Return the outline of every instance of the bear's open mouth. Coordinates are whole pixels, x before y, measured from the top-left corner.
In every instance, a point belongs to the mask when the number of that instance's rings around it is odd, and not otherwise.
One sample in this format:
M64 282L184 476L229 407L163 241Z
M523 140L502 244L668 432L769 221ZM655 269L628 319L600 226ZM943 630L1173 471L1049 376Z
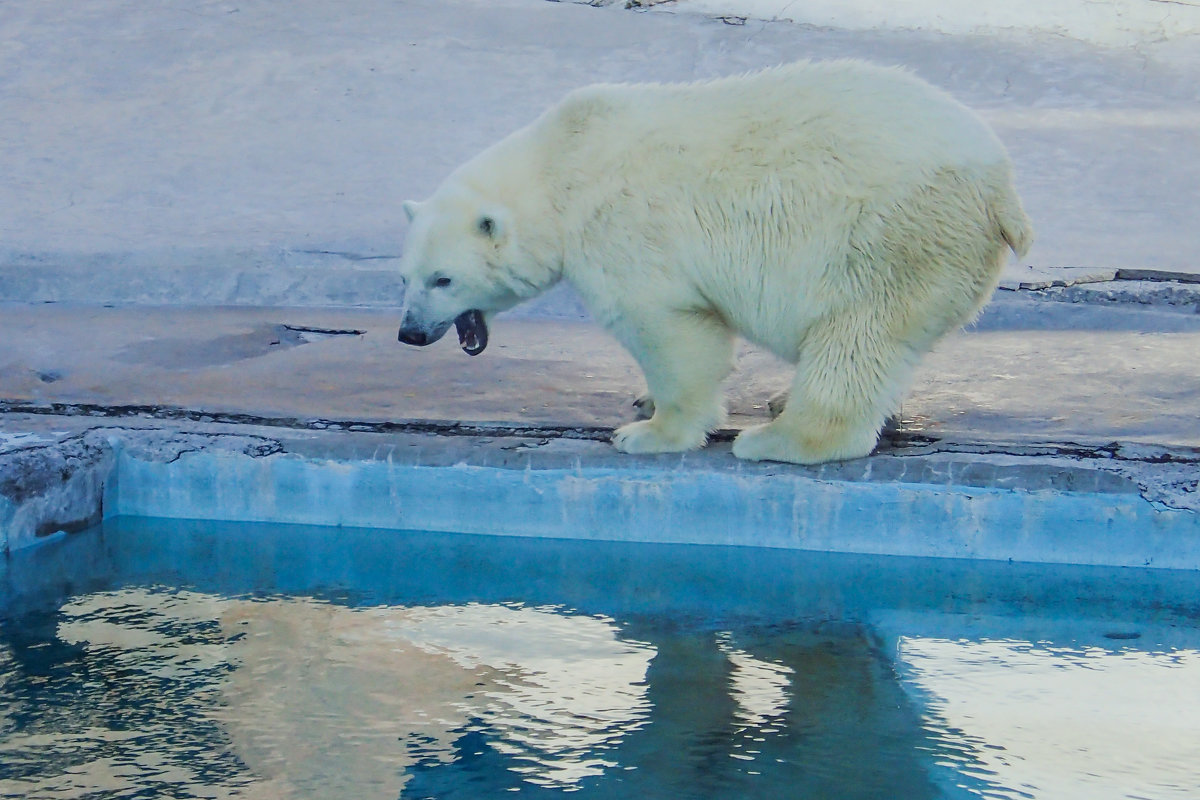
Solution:
M488 341L488 332L485 320L481 311L473 309L460 314L454 321L460 344L464 352L472 356L478 355L486 348Z

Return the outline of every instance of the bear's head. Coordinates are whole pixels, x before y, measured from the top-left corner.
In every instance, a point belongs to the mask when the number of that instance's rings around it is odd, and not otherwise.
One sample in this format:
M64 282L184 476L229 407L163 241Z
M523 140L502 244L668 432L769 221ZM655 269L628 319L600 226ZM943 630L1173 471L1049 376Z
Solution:
M424 203L409 201L403 205L410 224L401 265L405 294L398 341L420 347L438 341L453 323L456 327L463 350L473 356L483 351L487 344L487 322L493 314L513 306L543 289L520 276L518 265L521 260L512 213L504 204L488 201L468 189L443 187Z

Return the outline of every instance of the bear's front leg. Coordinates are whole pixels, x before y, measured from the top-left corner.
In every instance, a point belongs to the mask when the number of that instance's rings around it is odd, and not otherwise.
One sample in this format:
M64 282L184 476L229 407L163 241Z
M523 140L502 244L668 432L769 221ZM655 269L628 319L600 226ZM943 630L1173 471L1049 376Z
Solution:
M724 407L720 394L722 382L732 368L733 337L726 327L712 315L686 312L673 312L665 314L643 314L634 322L627 313L622 318L623 326L613 331L642 367L649 391L645 406L654 409L651 418L621 426L615 433L613 442L617 449L627 453L652 453L684 451L703 447L709 433L724 421Z

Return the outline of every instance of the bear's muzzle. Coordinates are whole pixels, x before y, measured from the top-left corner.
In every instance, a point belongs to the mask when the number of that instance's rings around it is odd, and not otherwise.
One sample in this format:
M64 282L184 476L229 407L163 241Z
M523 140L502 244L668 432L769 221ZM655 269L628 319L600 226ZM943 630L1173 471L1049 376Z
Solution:
M451 322L440 323L431 329L421 326L403 322L398 332L398 342L414 346L427 346L440 340L452 324L456 327L460 345L464 352L472 356L477 355L485 349L488 343L488 330L482 311L472 309L461 314Z
M431 329L421 326L403 323L398 332L398 341L405 344L424 347L440 340L448 329L451 323L447 322L438 325Z

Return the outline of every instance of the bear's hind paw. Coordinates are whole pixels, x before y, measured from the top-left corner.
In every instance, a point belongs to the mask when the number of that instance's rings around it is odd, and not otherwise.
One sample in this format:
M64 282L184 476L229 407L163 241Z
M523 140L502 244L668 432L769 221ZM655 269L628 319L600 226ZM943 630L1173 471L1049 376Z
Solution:
M795 435L777 421L744 429L735 439L732 446L732 452L737 458L753 461L776 461L800 464L816 464L829 461L848 460L869 455L877 442L877 435L872 431L863 431L859 435L838 440L812 438L809 442Z

